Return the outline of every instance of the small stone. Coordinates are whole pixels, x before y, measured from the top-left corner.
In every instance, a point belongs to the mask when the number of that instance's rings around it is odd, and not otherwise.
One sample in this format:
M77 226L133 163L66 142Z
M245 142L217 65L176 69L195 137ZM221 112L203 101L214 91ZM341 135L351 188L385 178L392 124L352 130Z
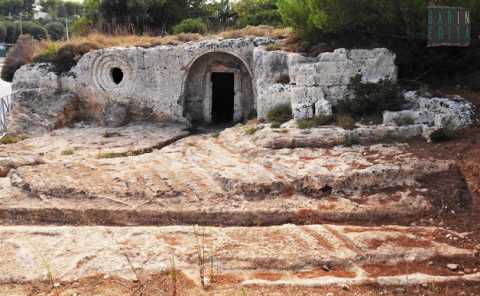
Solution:
M325 295L327 296L334 296L334 293L330 292Z
M447 268L452 271L456 271L461 267L457 264L447 264Z
M406 289L404 288L396 288L395 290L395 294L397 295L401 295L406 294Z
M107 274L106 273L103 277L103 279L108 279L110 276Z
M347 285L345 284L344 284L342 286L342 290L347 291L351 288Z
M57 282L53 284L53 287L56 288L60 287L61 284Z
M469 274L473 272L472 269L468 268L465 268L464 271L466 274Z
M427 288L430 286L426 283L422 283L421 285L423 288Z
M324 271L329 272L331 271L331 267L328 265L323 265L322 268Z

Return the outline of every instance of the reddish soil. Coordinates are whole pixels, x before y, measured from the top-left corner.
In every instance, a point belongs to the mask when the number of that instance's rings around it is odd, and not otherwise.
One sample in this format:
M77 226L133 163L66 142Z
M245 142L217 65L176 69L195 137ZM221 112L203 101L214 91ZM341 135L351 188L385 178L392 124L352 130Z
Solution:
M59 287L54 288L52 283L10 284L0 284L0 296L69 296L73 295L86 296L190 296L258 296L301 296L324 295L331 293L336 296L368 296L389 295L460 296L458 295L473 296L480 296L480 283L465 283L433 284L421 286L395 287L384 287L377 285L355 286L348 286L340 287L336 286L315 288L301 287L268 287L252 286L244 287L237 284L225 283L215 284L205 288L196 286L181 273L177 273L177 280L174 285L171 276L167 274L152 275L147 280L140 282L128 281L115 278L106 279L101 275L72 282L63 282ZM398 294L398 288L404 293Z
M299 272L295 275L299 278L303 279L316 278L326 276L338 277L349 278L353 278L357 275L355 273L349 270L339 266L334 266L328 271L322 268L318 268L311 270L307 271Z
M421 273L431 275L452 276L456 276L464 274L472 274L476 268L480 268L480 260L473 258L469 259L461 258L449 259L441 258L435 258L431 260L419 262L403 262L398 265L374 264L366 264L361 267L370 274L370 276L376 277L385 276L395 276L408 274ZM447 268L447 264L457 264L461 267L456 271L453 271Z
M432 242L428 240L415 239L407 237L408 236L402 235L397 237L388 239L387 240L373 239L368 241L367 244L370 249L377 249L384 245L389 244L400 246L406 248L429 248L432 246Z

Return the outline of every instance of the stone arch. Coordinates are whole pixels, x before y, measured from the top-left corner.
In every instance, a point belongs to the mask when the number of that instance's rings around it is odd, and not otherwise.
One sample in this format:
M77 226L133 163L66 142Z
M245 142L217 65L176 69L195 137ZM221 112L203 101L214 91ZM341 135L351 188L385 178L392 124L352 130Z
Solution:
M194 60L190 65L184 81L182 98L183 112L184 117L192 123L207 124L212 123L214 103L213 97L214 91L214 84L212 81L214 74L231 73L234 78L233 113L232 123L242 121L254 116L256 111L254 90L253 85L253 76L247 64L239 57L231 53L214 51L203 54Z

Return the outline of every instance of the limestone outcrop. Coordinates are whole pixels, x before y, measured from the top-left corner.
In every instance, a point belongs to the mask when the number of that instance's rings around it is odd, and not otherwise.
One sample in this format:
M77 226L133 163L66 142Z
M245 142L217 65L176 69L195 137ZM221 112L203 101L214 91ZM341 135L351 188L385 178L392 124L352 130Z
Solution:
M175 121L186 123L210 123L216 120L215 113L218 108L228 113L227 120L235 123L257 116L263 117L273 107L280 104L292 104L296 118L310 117L320 113L331 113L332 106L346 95L348 82L354 76L360 73L365 81L375 82L387 78L396 79L395 55L386 49L362 50L351 50L339 49L332 52L322 53L316 57L307 57L300 54L281 51L267 51L266 45L276 41L270 38L223 39L188 43L176 46L159 46L151 48L111 48L94 51L84 55L68 73L58 74L51 72L48 64L28 65L17 71L14 78L13 90L16 94L14 109L11 118L11 132L41 132L67 125L78 120L90 120L101 126L120 126L136 120ZM218 87L213 78L216 73L231 74L231 80ZM232 103L226 107L222 105L226 99ZM225 84L231 84L230 89L225 89Z

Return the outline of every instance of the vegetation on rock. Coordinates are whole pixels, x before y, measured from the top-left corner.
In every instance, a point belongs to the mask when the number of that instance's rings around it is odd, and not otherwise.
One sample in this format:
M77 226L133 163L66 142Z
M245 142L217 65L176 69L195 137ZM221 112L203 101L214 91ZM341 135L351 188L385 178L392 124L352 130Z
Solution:
M275 107L271 110L268 112L267 117L268 121L274 123L279 123L281 124L286 122L292 119L293 117L291 106L289 104L285 105L280 105Z
M348 114L356 119L360 119L366 116L376 115L379 116L385 111L397 111L401 109L405 103L405 99L398 84L390 80L383 80L378 83L362 82L362 76L358 75L350 81L349 89L352 94L351 96L339 101L336 107L337 112L343 114Z
M4 64L1 71L1 78L6 81L12 81L15 73L17 69L26 64L31 63L34 55L34 42L33 38L29 35L20 36L16 45L8 51Z

